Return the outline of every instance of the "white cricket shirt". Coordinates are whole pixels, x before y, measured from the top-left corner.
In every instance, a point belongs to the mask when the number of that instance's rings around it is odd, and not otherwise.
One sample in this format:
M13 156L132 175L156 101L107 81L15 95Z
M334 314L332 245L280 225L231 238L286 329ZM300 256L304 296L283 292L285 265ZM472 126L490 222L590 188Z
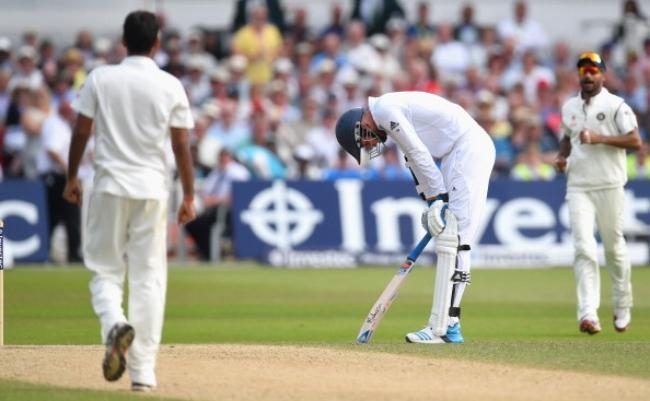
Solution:
M472 135L488 135L462 107L439 96L424 92L395 92L376 97L369 97L368 107L373 118L379 128L386 132L389 137L394 140L407 158L410 166L419 182L419 189L428 198L447 191L441 173L433 159L444 159L459 142L470 144Z
M562 108L562 120L564 135L569 137L571 142L571 152L568 159L567 178L567 191L603 189L623 186L627 182L626 159L626 149L603 144L580 144L580 133L584 128L601 135L612 136L625 135L638 126L635 114L622 98L612 94L604 86L598 95L592 98L588 104L581 98L580 94L567 100Z
M186 94L179 80L170 74L159 69L153 60L144 56L128 56L119 65L101 66L91 72L73 105L78 112L94 120L95 148L95 173L94 190L134 199L162 199L168 196L166 149L171 127L191 129L194 124Z

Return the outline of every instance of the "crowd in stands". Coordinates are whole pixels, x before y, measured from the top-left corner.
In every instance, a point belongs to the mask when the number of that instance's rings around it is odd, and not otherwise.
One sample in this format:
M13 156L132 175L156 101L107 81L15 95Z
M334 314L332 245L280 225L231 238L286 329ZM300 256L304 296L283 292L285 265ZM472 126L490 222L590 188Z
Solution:
M461 4L457 21L433 22L432 2L422 1L417 6L415 15L407 15L399 0L351 1L350 12L335 2L319 28L308 25L308 9L300 6L288 9L278 0L237 0L231 26L220 30L196 29L182 33L168 24L168 16L161 14L161 46L154 59L160 67L182 80L193 108L196 124L193 135L197 179L201 180L206 204L213 206L227 201L230 182L242 179L287 179L332 180L344 177L368 179L410 179L398 150L389 143L383 158L376 158L369 168L363 169L339 147L333 130L338 116L347 108L366 105L367 98L391 91L425 91L438 94L466 108L493 138L498 153L493 179L550 180L557 177L551 163L557 152L561 130L560 107L566 99L580 91L575 64L579 51L595 50L601 53L607 66L605 87L624 98L637 114L645 148L630 155L629 170L630 179L650 179L648 134L650 130L650 23L634 0L627 0L610 39L593 49L573 49L570 39L552 42L548 31L553 28L539 24L529 12L525 0L516 1L511 10L503 10L504 19L492 25L477 24L473 3ZM98 37L86 29L78 31L75 43L56 43L32 30L23 33L20 44L0 36L0 115L1 161L0 178L48 179L52 173L64 174L74 112L70 105L89 72L102 65L117 63L127 55L118 37ZM92 150L85 166L87 176L92 175Z

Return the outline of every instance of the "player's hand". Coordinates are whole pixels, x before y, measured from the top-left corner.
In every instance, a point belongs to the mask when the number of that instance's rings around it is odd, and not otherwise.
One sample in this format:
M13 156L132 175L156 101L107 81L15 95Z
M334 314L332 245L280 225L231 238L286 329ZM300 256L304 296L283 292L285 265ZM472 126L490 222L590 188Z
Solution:
M63 194L63 198L67 201L74 204L81 205L82 203L83 193L81 184L78 178L76 178L67 181L64 188Z
M190 222L196 218L196 213L194 205L193 199L184 199L181 204L178 211L177 216L177 220L178 224L186 224Z
M554 166L557 172L561 173L565 173L567 165L567 161L565 157L564 156L560 156L558 155L554 161Z
M440 199L436 199L430 206L423 211L421 219L421 223L424 229L432 236L438 236L444 229L446 225L445 212L448 207L448 203Z
M587 129L583 129L580 133L580 140L581 144L594 144L595 134Z

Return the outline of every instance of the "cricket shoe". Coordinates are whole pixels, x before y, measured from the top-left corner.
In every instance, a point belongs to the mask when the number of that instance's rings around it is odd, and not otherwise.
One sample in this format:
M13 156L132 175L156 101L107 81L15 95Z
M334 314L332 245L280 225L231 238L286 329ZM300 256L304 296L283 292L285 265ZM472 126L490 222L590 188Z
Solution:
M617 332L622 332L626 331L630 323L631 319L630 308L616 308L613 318L614 323L614 327Z
M133 327L126 323L116 323L109 332L106 342L106 349L102 365L104 378L108 381L117 381L122 375L126 368L126 360L125 355L133 340L135 335Z
M587 334L593 335L598 333L602 330L601 327L600 323L596 320L587 319L583 319L580 321L579 328L580 332L589 333Z
M445 337L447 338L448 342L453 343L464 343L464 338L461 332L460 325L461 324L458 322L448 327Z
M438 336L434 334L432 328L428 326L418 331L406 334L405 338L406 342L410 343L431 344L443 344L452 342L446 336Z
M135 382L133 382L131 386L131 390L135 392L150 392L154 391L155 387L156 386Z

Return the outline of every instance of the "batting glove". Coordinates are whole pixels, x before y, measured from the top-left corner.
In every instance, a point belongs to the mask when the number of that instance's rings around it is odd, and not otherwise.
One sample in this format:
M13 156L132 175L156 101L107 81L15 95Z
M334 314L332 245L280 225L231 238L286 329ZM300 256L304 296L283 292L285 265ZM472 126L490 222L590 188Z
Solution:
M448 207L448 203L439 196L423 211L421 218L421 223L424 229L432 236L438 236L444 229L446 225L445 213Z

